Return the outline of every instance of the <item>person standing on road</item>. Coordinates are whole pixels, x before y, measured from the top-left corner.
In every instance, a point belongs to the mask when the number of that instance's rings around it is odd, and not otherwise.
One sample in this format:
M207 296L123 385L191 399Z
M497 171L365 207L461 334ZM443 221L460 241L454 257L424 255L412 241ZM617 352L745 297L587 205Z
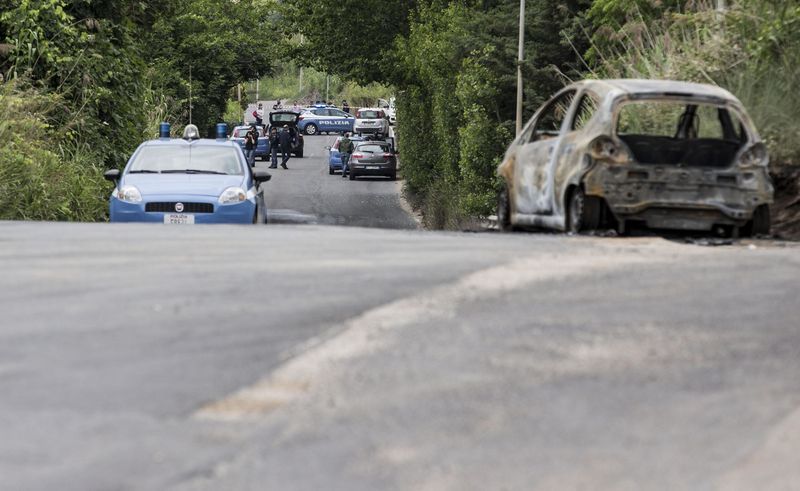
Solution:
M281 166L284 169L288 169L286 164L290 158L292 147L292 136L290 131L288 125L284 125L282 130L279 136L279 140L281 151L283 155Z
M251 167L255 167L255 154L258 142L259 133L256 125L252 124L250 129L245 136L245 153L246 159L248 163Z
M301 111L301 107L299 106L297 101L294 101L291 111L299 114Z
M279 135L277 129L273 126L270 131L269 137L269 141L271 158L271 163L270 168L275 169L278 165L278 156L280 141Z
M350 107L347 101L346 100L342 100L342 109L344 112L349 114L350 112Z
M345 178L347 176L349 169L349 162L354 146L352 142L349 138L351 133L347 132L339 142L339 151L342 163L342 178Z

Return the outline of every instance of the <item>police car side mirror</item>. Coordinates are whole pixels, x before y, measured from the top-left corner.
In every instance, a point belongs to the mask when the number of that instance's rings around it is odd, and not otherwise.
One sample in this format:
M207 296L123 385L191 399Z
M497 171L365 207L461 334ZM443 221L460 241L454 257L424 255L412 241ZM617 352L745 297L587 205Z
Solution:
M264 170L259 169L253 171L253 176L254 180L258 183L261 183L266 182L271 180L271 174Z
M119 179L121 172L117 169L110 169L112 170L107 170L104 174L104 178L110 181L115 182Z

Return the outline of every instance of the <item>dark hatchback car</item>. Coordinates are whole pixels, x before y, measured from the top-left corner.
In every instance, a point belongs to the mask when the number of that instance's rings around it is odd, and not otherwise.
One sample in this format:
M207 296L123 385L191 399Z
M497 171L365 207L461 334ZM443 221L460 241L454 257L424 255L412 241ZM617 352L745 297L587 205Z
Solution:
M298 128L299 114L292 111L276 111L269 114L269 121L270 125L267 129L267 135L273 126L280 132L285 125L287 125L292 136L292 140L293 144L291 153L298 157L303 157L304 151L304 141L302 133Z
M396 153L391 143L383 141L364 141L355 143L355 147L351 156L349 164L349 179L354 181L357 177L370 176L384 176L396 181L397 165L397 160Z

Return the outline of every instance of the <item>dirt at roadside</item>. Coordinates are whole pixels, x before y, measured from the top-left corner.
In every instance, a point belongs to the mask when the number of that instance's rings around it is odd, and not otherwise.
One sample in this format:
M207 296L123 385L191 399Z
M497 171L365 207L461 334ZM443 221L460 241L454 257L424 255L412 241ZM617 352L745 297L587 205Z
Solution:
M800 166L786 166L772 172L772 177L775 188L775 201L772 207L773 226L772 232L775 237L783 239L800 240Z

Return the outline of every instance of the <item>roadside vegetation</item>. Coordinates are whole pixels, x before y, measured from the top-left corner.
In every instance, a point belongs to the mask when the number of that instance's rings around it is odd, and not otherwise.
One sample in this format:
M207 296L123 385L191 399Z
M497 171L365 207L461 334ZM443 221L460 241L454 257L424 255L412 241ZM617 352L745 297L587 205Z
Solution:
M497 183L493 172L513 134L517 30L519 2L515 0L495 0L476 2L421 1L394 22L383 22L382 14L362 9L361 25L382 25L381 35L392 39L365 51L351 50L361 61L357 70L316 55L324 43L334 52L352 45L350 37L324 37L317 23L305 20L336 15L333 8L311 0L296 1L296 21L307 42L303 46L312 65L364 82L377 80L395 86L398 94L398 131L403 147L403 168L407 194L431 228L460 228L494 212ZM724 86L743 100L768 143L776 174L800 160L800 125L796 118L800 96L797 90L800 50L800 3L795 0L705 1L664 0L657 2L646 0L527 0L524 73L525 81L525 120L550 95L567 81L590 77L631 77L683 79ZM373 66L377 69L365 75L362 66Z
M336 74L330 75L329 81L327 74L312 68L303 68L302 78L300 74L300 66L296 61L287 60L276 63L274 72L271 76L260 78L259 96L263 100L282 100L285 106L290 106L295 100L299 102L309 104L319 100L332 101L337 104L346 99L353 107L361 107L374 105L378 98L386 98L392 94L392 88L376 82L361 85L352 80L348 80ZM255 83L251 82L246 85L244 101L255 101L256 92Z
M131 1L0 0L0 164L0 219L104 220L110 186L101 179L105 169L121 168L135 147L144 139L155 136L158 122L165 120L175 123L176 130L188 121L190 86L192 95L192 120L202 129L220 120L230 96L230 90L237 82L270 72L272 53L263 47L276 44L269 39L270 10L257 1L224 3L208 0L178 0L173 2ZM266 33L259 46L240 34L243 25Z
M88 199L104 186L97 178L104 169L120 167L138 142L155 134L158 121L169 120L178 128L189 121L189 96L192 92L192 120L204 130L220 120L239 121L243 105L256 97L252 82L246 86L240 105L235 86L260 77L262 99L303 100L346 99L354 106L373 104L376 98L396 94L405 192L430 228L459 229L493 213L497 188L495 169L514 133L519 0L363 0L268 2L249 0L222 3L208 0L68 2L64 0L0 0L0 66L4 79L0 105L4 113L0 173L17 178L0 183L3 218L39 217L80 220L103 219L106 199ZM730 90L744 102L769 146L781 196L796 192L795 167L800 161L800 91L800 0L527 0L524 75L525 81L524 120L564 83L587 77L633 77L681 79L717 84ZM22 181L54 172L64 179L45 196L42 185L21 186ZM27 158L34 151L57 156L59 170L46 158Z

